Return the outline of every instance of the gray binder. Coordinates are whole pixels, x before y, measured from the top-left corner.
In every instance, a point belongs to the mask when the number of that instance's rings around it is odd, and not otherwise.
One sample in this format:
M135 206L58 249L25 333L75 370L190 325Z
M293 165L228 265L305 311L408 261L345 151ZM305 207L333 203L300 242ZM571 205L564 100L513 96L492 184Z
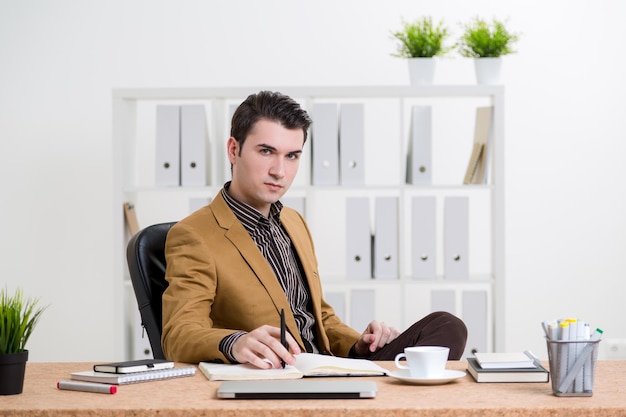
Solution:
M155 184L158 186L180 186L180 180L180 107L171 105L157 105L156 111L155 166Z
M469 264L468 260L469 240L469 201L468 197L462 196L445 197L444 204L444 275L447 280L465 280L469 279Z
M285 206L293 209L297 211L304 217L306 216L305 209L305 197L296 196L298 197L283 197L280 199L281 203Z
M473 350L480 352L487 352L487 291L463 291L462 296L462 318L468 329L468 335L464 357L471 355Z
M434 196L415 196L412 200L412 263L413 271L412 275L414 279L425 280L434 280L436 276L436 199Z
M452 314L456 314L456 295L454 290L431 290L431 311L444 311L448 312Z
M413 106L411 110L411 123L409 143L407 157L407 165L406 182L409 184L430 184L432 180L432 110L431 106Z
M346 275L349 280L368 280L372 278L372 260L371 256L372 248L371 244L372 238L370 224L370 205L369 198L365 197L348 197L346 200Z
M314 185L339 185L339 156L338 105L335 103L314 103L312 111L312 120L313 118L311 141L312 139L312 181Z
M340 108L339 142L340 146L340 182L344 185L363 185L365 181L364 156L364 104L360 103L343 103Z
M351 291L350 302L350 326L358 331L362 331L365 330L369 323L376 318L375 306L376 294L374 289L354 289Z
M338 291L332 291L328 292L324 292L324 300L334 309L335 315L345 322L346 320L346 306L345 293Z
M398 267L399 265L398 258L398 197L376 197L375 202L375 226L374 249L374 277L377 279L399 279Z
M186 186L206 186L208 175L208 141L205 109L203 105L182 105L180 111L181 163L181 185Z

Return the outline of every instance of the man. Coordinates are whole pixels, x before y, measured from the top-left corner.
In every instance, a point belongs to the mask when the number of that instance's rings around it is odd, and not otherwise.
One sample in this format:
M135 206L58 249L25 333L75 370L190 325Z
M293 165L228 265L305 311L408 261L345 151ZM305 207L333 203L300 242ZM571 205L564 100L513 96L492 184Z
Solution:
M279 200L289 188L296 174L311 120L306 112L292 99L279 93L263 91L246 98L233 115L231 135L227 142L227 152L232 168L232 178L216 196L212 203L179 222L169 232L166 245L166 275L169 285L163 295L163 326L162 345L167 359L192 363L203 361L249 363L260 368L280 367L281 363L295 364L294 354L304 351L348 357L364 357L380 360L391 360L407 346L422 344L451 346L450 359L461 357L467 335L465 326L459 319L447 313L434 313L415 324L401 335L397 330L377 321L372 321L362 335L343 323L323 299L319 273L310 231L299 213L282 205ZM280 311L285 310L288 348L280 344Z

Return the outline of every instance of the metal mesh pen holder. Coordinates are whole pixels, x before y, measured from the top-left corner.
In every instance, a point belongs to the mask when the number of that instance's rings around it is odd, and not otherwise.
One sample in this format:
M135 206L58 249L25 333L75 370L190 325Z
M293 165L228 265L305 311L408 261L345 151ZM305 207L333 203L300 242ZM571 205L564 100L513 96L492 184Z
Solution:
M595 368L598 352L598 344L601 340L547 340L547 344L553 392L556 396L592 396L595 374Z

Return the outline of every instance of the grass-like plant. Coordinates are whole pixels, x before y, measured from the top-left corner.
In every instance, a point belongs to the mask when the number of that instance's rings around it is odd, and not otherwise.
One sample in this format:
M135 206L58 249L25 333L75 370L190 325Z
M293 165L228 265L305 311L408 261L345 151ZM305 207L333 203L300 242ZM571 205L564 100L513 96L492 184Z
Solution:
M13 296L9 295L5 287L0 293L0 354L15 353L21 352L25 350L25 346L42 314L46 307L37 307L39 300L30 298L25 299L21 289L17 289Z
M393 56L404 58L417 58L432 57L444 54L449 51L452 47L445 47L443 43L449 35L448 29L444 26L443 21L434 24L431 17L423 17L413 22L409 22L403 21L403 29L398 31L392 32L392 37L399 41L397 52Z
M519 35L511 32L506 28L504 23L494 18L490 24L485 20L476 17L469 23L464 26L464 31L457 45L457 49L462 56L475 58L498 57L516 52L512 48L513 44L518 41Z

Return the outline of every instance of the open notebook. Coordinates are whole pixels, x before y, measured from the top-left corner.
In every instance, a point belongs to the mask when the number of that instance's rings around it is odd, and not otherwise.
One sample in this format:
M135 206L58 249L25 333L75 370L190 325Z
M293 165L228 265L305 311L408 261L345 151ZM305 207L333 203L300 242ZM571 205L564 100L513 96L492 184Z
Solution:
M372 361L364 359L356 359L309 353L296 354L296 365L283 368L273 369L260 369L248 364L220 364L205 362L200 362L199 369L210 380L257 380L280 379L297 379L307 376L375 376L386 375L388 371Z

